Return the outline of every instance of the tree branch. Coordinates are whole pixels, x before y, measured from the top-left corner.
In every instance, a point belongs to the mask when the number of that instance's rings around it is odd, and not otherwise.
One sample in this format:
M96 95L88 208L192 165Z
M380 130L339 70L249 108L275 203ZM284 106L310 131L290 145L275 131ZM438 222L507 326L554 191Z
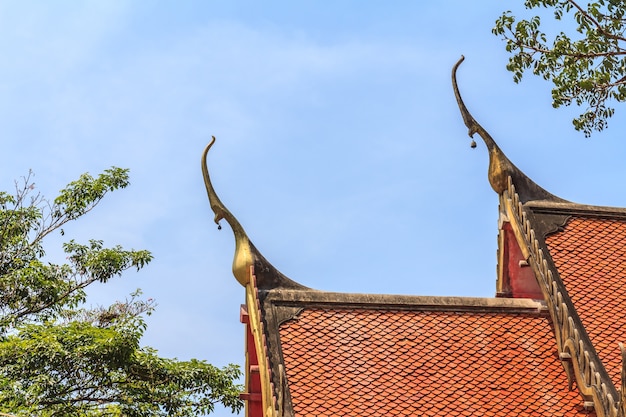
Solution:
M573 0L566 0L574 7L588 20L597 28L599 32L603 35L608 38L617 40L622 41L626 41L626 38L618 36L606 31L604 27L592 16L585 10L580 6Z

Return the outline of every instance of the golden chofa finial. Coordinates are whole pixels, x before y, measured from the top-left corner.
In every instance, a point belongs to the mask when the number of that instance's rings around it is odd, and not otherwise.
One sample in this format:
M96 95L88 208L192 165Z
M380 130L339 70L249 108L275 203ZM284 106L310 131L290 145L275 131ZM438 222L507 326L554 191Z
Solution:
M475 120L466 107L462 99L458 88L456 76L457 69L464 60L464 55L459 60L454 66L452 70L452 79L453 87L456 98L464 123L468 129L469 136L472 137L476 132L482 138L488 148L490 159L489 170L488 175L490 184L496 193L501 194L507 187L507 179L509 175L509 168L513 165L502 152L488 132ZM475 148L476 144L473 139L470 147Z
M233 261L233 273L238 282L245 287L249 283L250 277L250 267L254 265L254 258L251 244L243 228L239 222L221 202L214 189L211 182L208 170L207 159L208 153L215 142L215 137L212 135L212 140L206 147L202 155L202 172L211 208L215 214L214 221L218 225L218 229L221 229L220 220L225 219L230 226L234 234L235 240L235 253Z
M215 142L215 136L211 141L206 147L202 155L202 172L211 208L215 214L214 220L220 229L219 222L223 219L227 221L233 231L235 239L235 252L233 262L233 273L238 282L245 287L251 282L251 271L254 270L256 286L260 291L274 288L305 289L302 285L286 277L264 258L251 242L240 223L224 205L220 200L213 187L209 176L207 160L208 153Z
M457 69L464 60L464 55L459 60L454 66L452 70L452 82L455 95L464 123L468 129L469 136L472 137L476 132L483 139L489 152L489 161L488 178L491 186L497 194L501 194L507 189L508 179L510 177L514 184L522 202L533 200L542 200L565 201L553 195L542 188L535 183L529 178L510 161L498 146L491 136L472 116L465 105L462 99L458 88L456 76ZM476 147L476 143L472 140L471 148Z

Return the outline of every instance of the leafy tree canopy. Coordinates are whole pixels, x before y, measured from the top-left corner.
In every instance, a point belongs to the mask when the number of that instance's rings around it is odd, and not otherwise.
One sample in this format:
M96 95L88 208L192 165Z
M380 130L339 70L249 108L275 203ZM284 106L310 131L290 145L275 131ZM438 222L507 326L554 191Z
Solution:
M493 33L503 37L506 42L506 50L512 54L506 68L512 72L515 83L521 81L524 72L529 71L553 83L552 95L554 107L568 106L573 102L580 106L585 106L586 110L572 121L575 129L583 132L588 137L594 131L602 131L607 125L607 120L615 113L610 103L626 101L626 38L624 34L626 27L626 3L622 0L596 0L582 6L575 0L525 0L525 9L534 10L535 15L518 21L511 11L505 12L496 22ZM563 25L564 31L544 32L541 18L550 14Z
M230 365L220 369L200 360L183 361L161 358L154 349L140 346L140 339L147 326L143 317L150 314L155 306L152 300L141 300L139 290L126 300L109 306L90 309L82 308L86 300L86 288L97 282L104 283L130 269L142 269L153 257L146 250L125 250L119 246L107 248L97 239L81 244L71 240L63 245L68 263L56 264L45 261L44 238L54 232L63 233L63 226L89 212L110 192L128 185L128 170L113 167L95 178L87 174L69 184L52 202L37 194L29 176L16 185L15 193L0 192L0 416L132 416L195 416L210 413L218 402L238 412L243 404L238 398L240 388L232 382L241 375L237 366Z

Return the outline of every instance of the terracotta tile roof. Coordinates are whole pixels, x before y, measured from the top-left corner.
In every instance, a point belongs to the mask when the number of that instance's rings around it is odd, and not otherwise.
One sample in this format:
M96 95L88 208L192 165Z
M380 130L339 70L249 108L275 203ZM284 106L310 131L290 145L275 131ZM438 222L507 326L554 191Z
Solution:
M620 387L621 358L618 342L626 343L626 220L577 217L573 217L568 222L563 231L546 237L546 242L554 262L577 311L601 360L615 385Z
M549 319L541 315L473 312L411 311L402 310L307 308L296 319L285 322L280 328L281 347L294 411L296 416L444 416L572 416L595 415L582 409L582 400L576 389L569 391L565 373L556 355L556 347Z

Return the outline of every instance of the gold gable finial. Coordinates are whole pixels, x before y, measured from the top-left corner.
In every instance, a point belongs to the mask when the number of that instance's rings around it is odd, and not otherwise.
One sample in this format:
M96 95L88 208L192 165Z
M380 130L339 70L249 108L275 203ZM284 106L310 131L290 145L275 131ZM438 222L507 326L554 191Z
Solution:
M507 182L508 172L512 164L504 154L490 135L473 117L468 110L463 101L460 94L457 83L456 76L457 69L464 60L463 54L452 70L452 82L455 95L464 123L468 129L468 134L471 138L476 132L482 138L488 148L490 160L488 175L490 184L496 193L501 194L507 187ZM472 148L476 147L475 142L472 141Z
M208 153L215 141L215 136L204 150L202 157L202 172L211 208L215 214L214 221L219 226L219 221L223 219L227 221L233 231L235 239L235 252L233 262L233 273L238 282L246 288L251 282L251 271L254 271L256 278L256 287L261 290L276 288L305 289L306 287L288 278L267 261L255 247L248 237L242 226L232 213L226 208L217 195L212 185L209 174L207 160Z
M217 195L212 185L208 171L207 158L209 151L216 139L212 135L212 140L206 147L202 155L202 171L205 185L210 203L211 208L215 214L214 221L218 225L218 229L221 229L220 220L225 219L230 226L234 234L236 247L233 262L233 273L238 282L245 287L249 283L250 277L250 267L254 265L254 258L251 243L246 233L240 223L224 205Z
M494 191L500 195L508 188L508 178L510 177L518 192L521 201L526 202L532 200L541 200L566 201L553 195L535 183L513 164L502 151L491 136L472 116L465 105L462 99L458 88L456 76L457 69L464 60L464 56L463 55L453 67L452 72L452 82L455 95L464 123L468 129L469 136L472 137L476 132L483 139L489 152L489 162L488 177L490 184ZM475 142L472 142L472 147L475 147Z

